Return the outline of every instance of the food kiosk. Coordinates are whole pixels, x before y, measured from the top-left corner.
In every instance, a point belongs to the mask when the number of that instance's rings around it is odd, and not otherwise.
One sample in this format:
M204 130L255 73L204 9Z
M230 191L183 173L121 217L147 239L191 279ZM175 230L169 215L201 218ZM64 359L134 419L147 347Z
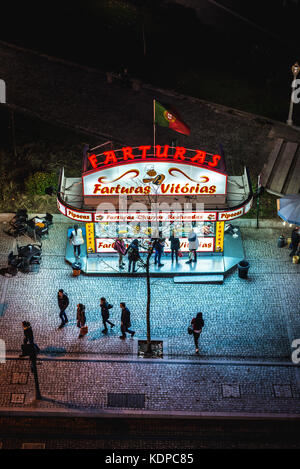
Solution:
M151 238L160 236L165 239L165 255L170 252L170 235L180 238L180 249L184 257L189 251L188 235L192 229L197 235L199 242L198 252L200 256L224 256L224 228L226 224L248 212L251 208L253 196L247 167L241 176L232 176L227 174L225 163L221 155L206 152L202 149L191 149L166 145L141 145L137 147L126 146L115 150L111 142L93 148L85 147L83 153L83 168L81 177L71 178L66 176L63 167L60 173L57 200L58 211L75 222L85 224L85 255L87 259L103 257L112 258L118 256L113 245L117 237L122 237L127 245L134 239L139 239L141 252L147 251L147 243Z

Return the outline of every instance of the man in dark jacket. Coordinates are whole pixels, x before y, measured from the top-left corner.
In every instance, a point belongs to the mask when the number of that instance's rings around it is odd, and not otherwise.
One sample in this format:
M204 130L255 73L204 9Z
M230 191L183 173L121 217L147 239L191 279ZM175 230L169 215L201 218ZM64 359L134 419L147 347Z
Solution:
M110 310L113 306L107 302L105 298L103 296L100 300L100 304L101 312L104 328L102 331L102 333L107 334L108 330L107 325L107 323L111 325L111 329L112 328L116 325L109 321L109 308Z
M120 303L121 311L121 330L122 334L120 337L120 339L126 339L126 332L127 332L133 337L135 333L135 331L129 330L130 325L131 327L130 316L130 312L128 308L126 306L124 302L122 302Z
M295 227L292 231L291 238L291 242L292 250L289 256L292 257L296 254L300 240L299 227Z
M129 262L128 267L128 271L130 274L131 270L131 265L133 265L133 269L132 272L134 273L136 272L135 265L136 267L136 262L140 259L139 248L139 244L137 239L136 239L132 241L132 242L128 247L125 253L126 255L128 252L128 258Z
M174 258L174 254L175 254L176 260L177 263L178 261L178 252L180 248L180 242L179 238L175 237L173 233L172 235L169 240L170 240L171 246L171 258L173 263Z
M27 350L28 347L26 347L27 344L34 345L34 337L30 322L24 321L23 320L22 325L24 332L24 338L22 346L21 345L22 350L22 354L19 355L19 357L24 357L28 355Z
M158 267L161 267L165 264L161 264L161 257L163 253L164 245L164 240L160 235L160 237L155 239L154 242L153 246L155 251L154 262L156 264L158 264Z
M60 309L60 313L59 315L61 320L61 324L59 327L59 329L63 328L64 326L68 321L65 311L69 304L69 300L67 294L62 290L64 289L60 289L58 292L58 297L57 295L58 301L58 305Z

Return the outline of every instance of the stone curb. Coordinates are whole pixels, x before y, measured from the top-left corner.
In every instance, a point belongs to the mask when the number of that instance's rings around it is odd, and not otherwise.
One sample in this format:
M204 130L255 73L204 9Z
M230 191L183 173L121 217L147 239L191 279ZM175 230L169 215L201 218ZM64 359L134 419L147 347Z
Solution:
M0 408L0 417L5 416L12 416L12 414L22 416L34 416L75 417L102 418L126 418L131 419L135 418L146 419L150 418L155 419L189 419L193 420L197 419L236 420L296 420L300 420L300 414L274 413L254 413L232 412L197 412L191 413L184 411L163 411L120 410L103 410L99 411L94 409L89 411L85 409L81 411L77 410L55 409L39 409L35 407L39 401L34 401L32 409L28 408L20 408L6 407ZM46 399L51 396L45 395Z
M136 363L144 365L186 365L219 366L238 366L273 367L290 367L299 368L299 365L295 364L291 361L286 361L254 360L242 360L227 358L229 359L202 359L172 358L168 356L162 359L152 358L138 358L137 354L125 357L116 354L115 356L108 355L106 356L94 354L93 355L83 354L72 354L61 356L48 356L41 353L36 360L41 361L52 361L69 362L110 363L114 362L121 363ZM6 361L11 361L16 360L18 363L20 360L18 354L8 353L6 355Z
M259 220L259 228L283 228L283 222L279 220L273 219L265 219L263 220ZM240 227L251 228L256 228L257 220L255 219L248 219L237 219L232 221L232 224L236 225ZM76 222L61 214L53 214L53 221L57 223L66 223L71 225ZM14 213L0 213L0 222L6 222L10 220L14 215ZM36 216L41 216L45 215L45 212L40 214L35 213L31 214L28 214L29 218Z

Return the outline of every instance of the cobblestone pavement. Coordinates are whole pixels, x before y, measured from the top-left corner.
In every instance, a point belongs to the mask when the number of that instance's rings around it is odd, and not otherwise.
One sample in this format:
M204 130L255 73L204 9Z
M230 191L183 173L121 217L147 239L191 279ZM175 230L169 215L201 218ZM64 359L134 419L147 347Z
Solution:
M146 303L146 287L144 278L71 276L71 267L64 262L64 255L68 223L57 223L52 227L49 238L43 242L43 260L39 273L19 274L13 278L0 277L0 303L5 305L0 321L1 338L6 342L9 359L5 365L0 365L0 406L28 407L33 397L33 381L28 362L16 359L23 336L21 320L30 320L36 341L43 352L39 361L41 389L51 399L40 403L41 407L81 408L107 409L107 393L130 393L145 394L145 410L158 411L217 412L268 412L299 413L300 386L299 367L291 366L292 339L300 338L299 278L300 266L291 264L288 249L276 247L280 230L242 228L246 257L250 263L249 280L239 279L236 270L226 277L223 285L178 285L168 278L152 280L152 337L164 339L165 359L153 363L137 359L137 340L146 337L145 307ZM132 313L132 324L136 334L135 339L119 340L119 301L126 301ZM190 319L199 309L204 313L205 325L201 338L199 358L195 356L193 341L186 331ZM114 306L111 317L117 326L103 338L98 302L104 294ZM70 322L63 330L58 330L59 320L56 296L59 287L69 293L70 303L68 310ZM89 334L79 341L75 318L77 302L86 304ZM14 240L2 234L0 238L0 264L5 265L8 252L13 248ZM27 373L26 384L11 384L22 372Z

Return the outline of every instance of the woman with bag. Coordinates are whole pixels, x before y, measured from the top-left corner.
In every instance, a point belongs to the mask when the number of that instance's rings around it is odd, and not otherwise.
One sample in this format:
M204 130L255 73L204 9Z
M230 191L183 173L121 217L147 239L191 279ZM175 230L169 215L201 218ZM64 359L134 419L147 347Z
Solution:
M201 332L204 325L204 321L201 312L199 312L196 317L192 319L191 324L192 328L192 332L194 339L196 349L195 352L196 354L199 353L199 348L198 343Z
M81 250L80 246L85 243L84 242L83 236L81 228L78 227L78 225L74 225L74 229L72 231L69 239L73 246L75 259L80 257Z
M114 244L114 249L118 252L119 256L119 269L122 270L123 270L125 265L123 261L123 258L126 252L126 247L123 239L119 236L116 240Z
M77 327L80 328L80 332L78 338L81 338L88 333L88 327L84 325L86 324L85 307L83 304L78 304L77 307Z

